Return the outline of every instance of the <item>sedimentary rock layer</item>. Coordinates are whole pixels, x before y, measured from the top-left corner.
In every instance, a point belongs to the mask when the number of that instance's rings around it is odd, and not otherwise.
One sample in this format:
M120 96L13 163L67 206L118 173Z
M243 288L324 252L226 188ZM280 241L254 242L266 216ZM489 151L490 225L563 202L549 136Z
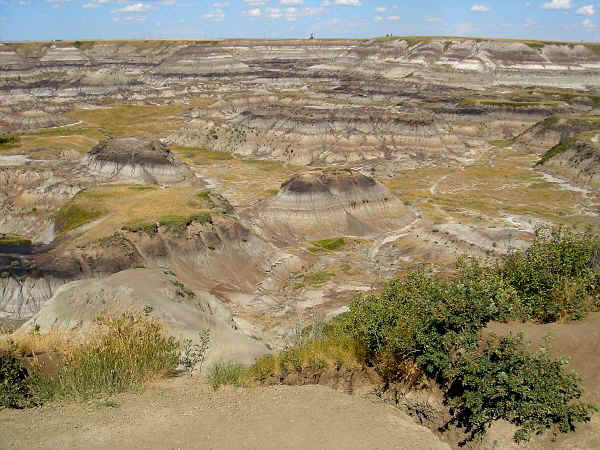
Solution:
M279 192L272 198L264 202L259 214L267 227L280 232L290 232L294 234L327 237L342 235L367 235L377 231L398 227L410 221L411 214L383 185L357 171L346 169L319 169L294 176L283 184Z
M134 181L152 184L169 184L181 182L191 175L187 167L177 162L175 158L167 148L158 141L140 137L124 138L109 139L99 143L90 150L84 161L92 171L117 181Z

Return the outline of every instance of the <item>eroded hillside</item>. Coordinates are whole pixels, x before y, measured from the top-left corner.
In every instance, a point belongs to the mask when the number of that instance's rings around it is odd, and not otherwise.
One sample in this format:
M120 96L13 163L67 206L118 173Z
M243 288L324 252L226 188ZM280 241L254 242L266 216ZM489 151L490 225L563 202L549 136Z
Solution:
M103 309L150 306L177 334L192 335L194 327L207 325L220 340L208 358L237 357L242 347L252 356L283 346L299 324L311 317L334 317L358 294L382 288L385 281L425 262L442 274L452 269L457 255L465 253L492 260L531 243L537 225L599 226L600 51L598 45L445 38L371 39L367 40L213 41L118 41L0 44L0 321L30 322L24 327L84 327ZM83 301L95 305L77 319Z

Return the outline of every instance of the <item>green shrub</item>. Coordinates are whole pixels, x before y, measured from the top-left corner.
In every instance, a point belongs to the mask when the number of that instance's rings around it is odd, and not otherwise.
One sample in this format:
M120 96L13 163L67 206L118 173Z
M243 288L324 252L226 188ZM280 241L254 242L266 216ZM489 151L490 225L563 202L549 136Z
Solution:
M0 407L9 408L23 408L35 404L29 381L29 375L27 369L24 367L22 358L17 357L14 352L10 350L0 351Z
M0 133L0 146L3 145L7 145L7 146L15 144L19 142L19 136L14 134L6 133Z
M491 320L498 316L499 312L512 297L511 290L490 270L481 266L475 261L464 260L459 262L459 272L456 280L441 280L430 276L423 270L409 273L405 279L391 281L380 296L359 297L350 305L350 309L344 318L345 328L365 349L367 358L373 361L383 354L394 355L399 361L410 357L423 367L427 375L441 382L447 381L456 354L460 351L469 350L477 347L480 337L480 330Z
M508 257L499 272L504 281L514 288L520 300L523 319L533 319L543 322L552 322L561 318L580 319L589 311L598 309L600 290L600 238L589 231L578 233L561 228L550 229L542 227L536 231L536 238L533 244L525 251L514 252Z
M217 362L208 370L207 377L210 385L216 390L223 385L232 385L238 387L244 386L246 383L248 369L242 364L230 361L231 362Z
M465 428L472 438L479 434L483 434L493 421L503 419L520 427L513 437L516 442L529 440L533 433L541 434L550 429L555 432L567 433L574 430L576 423L588 421L591 413L595 408L580 402L573 402L581 397L582 392L578 384L580 380L575 373L566 370L567 360L551 358L544 349L532 354L523 341L522 336L498 338L494 336L485 342L482 350L474 351L459 359L453 369L453 379L447 392L446 398L453 414L453 422Z

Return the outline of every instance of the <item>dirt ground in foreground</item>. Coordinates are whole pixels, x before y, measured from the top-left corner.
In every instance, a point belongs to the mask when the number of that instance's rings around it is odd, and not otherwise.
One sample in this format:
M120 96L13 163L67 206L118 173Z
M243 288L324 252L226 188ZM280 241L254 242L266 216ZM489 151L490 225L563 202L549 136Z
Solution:
M282 386L249 389L225 387L215 392L198 377L182 377L157 382L140 394L124 394L105 401L95 401L79 404L52 405L30 410L0 410L0 449L77 449L100 448L123 449L416 449L450 449L427 429L417 425L407 416L395 408L357 396L349 396L321 386L288 387Z

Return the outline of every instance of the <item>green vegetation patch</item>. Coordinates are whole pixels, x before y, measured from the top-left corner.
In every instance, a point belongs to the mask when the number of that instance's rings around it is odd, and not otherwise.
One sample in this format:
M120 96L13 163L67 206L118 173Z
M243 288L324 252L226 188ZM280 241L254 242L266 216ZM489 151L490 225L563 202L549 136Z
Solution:
M207 378L210 385L216 390L223 385L232 385L238 387L247 385L247 368L243 365L239 363L230 361L231 362L217 362L207 371Z
M105 212L101 210L82 206L71 203L62 207L57 213L54 219L55 225L58 230L63 233L73 230L83 225L93 221L101 217Z
M4 235L0 234L0 247L7 246L30 246L33 242L29 239L25 238L21 236L13 235Z
M189 216L170 215L162 216L159 220L159 225L165 227L170 232L177 234L183 233L188 226L195 222L203 224L208 223L212 223L212 217L209 211L202 211Z
M313 253L328 252L340 250L346 245L346 241L342 236L337 238L333 238L316 241L312 241L312 247L309 248L309 251Z
M225 152L206 150L208 149L198 147L171 146L170 150L174 152L179 153L188 158L193 159L195 163L200 164L204 161L205 162L218 161L225 161L234 159L234 157L231 153Z
M323 269L321 270L304 274L301 275L301 280L296 283L294 287L297 289L300 289L306 287L311 287L316 288L321 287L325 284L337 274Z
M72 127L67 125L62 127L42 129L28 132L23 134L25 136L31 136L42 137L53 136L74 135L85 135L91 132L92 130L91 128L83 127Z
M156 222L136 221L138 222L131 222L123 226L122 229L126 231L137 233L145 233L151 236L155 235L158 231L158 226Z
M567 138L547 151L542 157L535 165L542 165L552 158L568 150L575 144L576 140L575 138Z
M495 140L489 141L490 145L493 145L494 147L501 148L506 148L512 145L513 145L514 141L513 139L498 139L500 140Z
M556 106L561 102L555 101L513 101L509 100L489 99L467 98L462 100L461 104L464 106L478 105L487 106L492 106L505 107L518 108L541 107L547 107Z
M18 146L20 141L19 136L15 134L9 134L3 133L1 134L0 135L0 150L7 150Z

